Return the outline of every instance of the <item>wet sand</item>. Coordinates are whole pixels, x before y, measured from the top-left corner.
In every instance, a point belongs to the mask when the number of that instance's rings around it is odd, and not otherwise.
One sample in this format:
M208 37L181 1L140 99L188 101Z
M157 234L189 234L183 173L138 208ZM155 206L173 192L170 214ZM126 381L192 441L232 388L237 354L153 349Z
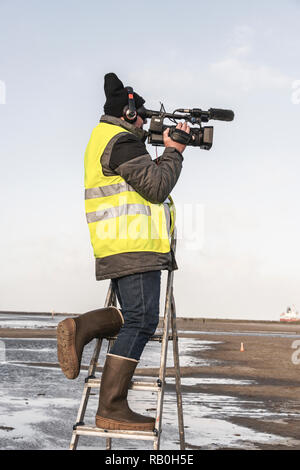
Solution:
M274 420L246 418L230 418L232 423L248 427L257 431L270 433L289 438L300 440L300 364L292 363L292 355L296 351L291 347L295 339L275 337L246 337L242 335L236 336L221 335L215 336L200 335L202 339L212 339L223 342L215 345L210 351L201 351L201 357L221 361L218 365L198 368L201 370L190 370L189 373L204 377L219 377L234 378L242 380L254 380L254 383L241 385L208 384L197 386L198 392L242 397L247 399L251 398L262 402L262 406L267 412L272 411L278 414L278 419ZM281 420L280 415L282 411L289 413L299 413L299 418ZM286 446L270 446L260 448L280 449ZM241 341L244 346L244 352L240 352ZM199 351L193 351L194 356L199 356ZM183 375L189 371L181 370ZM300 445L293 448L300 449ZM300 345L299 341L298 350Z
M265 449L300 449L300 422L296 415L300 413L300 325L268 322L240 322L205 320L201 319L189 321L178 319L177 324L180 330L179 337L188 337L215 342L210 349L200 351L195 348L191 353L195 358L200 357L214 362L211 366L203 365L199 366L181 367L181 377L221 378L251 381L245 384L204 383L195 385L183 385L182 390L186 397L190 393L221 395L259 400L262 407L266 412L266 418L231 417L230 422L260 432L273 434L287 438L287 445L260 444L256 448ZM12 338L54 338L56 333L55 328L34 330L3 328L0 332L0 337ZM158 368L137 368L136 375L157 376ZM174 368L167 368L167 377L174 376ZM288 442L291 438L297 441L292 446ZM48 366L59 367L54 363L43 363ZM240 352L241 342L244 346L244 352ZM273 418L268 418L268 412L272 412ZM284 411L285 419L279 417ZM174 385L166 386L174 389ZM280 338L279 334L286 335ZM289 419L289 414L294 415ZM44 364L35 363L39 366Z

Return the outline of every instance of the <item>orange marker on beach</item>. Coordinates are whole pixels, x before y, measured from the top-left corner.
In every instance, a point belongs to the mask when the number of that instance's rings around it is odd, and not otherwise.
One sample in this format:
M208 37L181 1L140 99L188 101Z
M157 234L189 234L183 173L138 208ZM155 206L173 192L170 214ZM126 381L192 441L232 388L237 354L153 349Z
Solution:
M242 341L241 343L240 352L244 352L244 345Z

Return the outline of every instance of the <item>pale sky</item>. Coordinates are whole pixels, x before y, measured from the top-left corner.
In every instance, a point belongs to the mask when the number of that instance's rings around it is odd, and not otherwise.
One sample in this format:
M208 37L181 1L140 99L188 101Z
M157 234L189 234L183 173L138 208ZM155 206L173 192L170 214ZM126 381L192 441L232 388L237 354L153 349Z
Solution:
M106 2L93 0L33 1L0 0L0 121L1 181L0 310L83 312L103 306L109 281L96 282L94 274L94 260L84 213L83 156L92 130L98 123L104 104L103 79L105 73L116 72L125 85L131 85L146 101L146 108L158 109L162 100L168 112L181 107L215 107L233 109L236 117L233 123L210 122L215 126L214 146L209 152L188 147L184 154L183 172L172 194L179 211L188 206L192 209L186 224L195 227L196 207L201 208L201 234L205 237L199 246L185 235L178 243L177 258L179 269L175 274L175 294L178 316L275 320L292 303L300 310L300 255L299 182L300 166L299 133L300 102L299 37L300 1L199 1L187 4L174 0L156 1ZM155 158L155 147L147 148Z

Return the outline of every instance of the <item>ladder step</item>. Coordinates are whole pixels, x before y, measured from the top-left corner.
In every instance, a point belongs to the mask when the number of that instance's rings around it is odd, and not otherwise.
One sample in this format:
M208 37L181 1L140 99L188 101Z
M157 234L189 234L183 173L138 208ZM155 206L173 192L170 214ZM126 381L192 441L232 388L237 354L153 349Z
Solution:
M97 426L78 425L73 432L79 435L97 436L101 437L112 438L127 438L131 436L136 439L143 440L154 440L157 436L157 431L141 431L131 430L133 431L127 430L107 430L96 427Z
M180 374L178 351L178 336L176 326L176 312L173 291L173 272L169 270L168 275L163 324L163 328L158 328L156 333L150 339L150 341L156 341L162 344L161 349L159 374L151 378L147 378L148 374L142 370L139 371L140 378L134 377L129 388L130 389L157 392L157 401L155 422L157 428L151 431L123 430L110 430L98 427L94 425L85 425L84 418L90 394L92 388L99 388L101 383L101 375L98 379L95 374L99 367L98 361L102 344L102 339L111 340L116 340L117 336L108 336L104 338L99 338L96 343L91 361L89 366L85 367L88 371L88 376L85 380L84 388L80 405L77 415L77 420L74 426L70 445L70 449L76 450L80 436L92 436L106 438L106 450L111 449L111 439L131 439L152 441L154 450L159 450L160 446L160 441L164 390L167 360L168 341L173 341L173 349L174 367L179 375ZM178 412L178 418L180 445L180 449L185 450L184 439L184 430L181 397L181 390L176 388ZM111 280L105 303L105 307L112 305L117 307L117 300ZM173 235L171 244L174 252L176 243ZM176 230L174 227L174 234Z
M136 390L153 391L158 392L161 388L161 382L159 381L154 382L140 381L132 381L130 386L129 389L132 390ZM88 388L98 388L100 387L101 379L93 378L89 378L86 382Z
M150 339L150 341L161 341L163 337L163 334L157 334L153 335ZM173 335L168 335L168 340L172 340L171 341L173 340Z
M163 336L163 334L156 334L151 337L150 337L149 341L160 341L161 343ZM105 337L105 339L110 340L116 340L117 336L108 336L110 337ZM168 340L171 341L173 340L173 335L168 335Z

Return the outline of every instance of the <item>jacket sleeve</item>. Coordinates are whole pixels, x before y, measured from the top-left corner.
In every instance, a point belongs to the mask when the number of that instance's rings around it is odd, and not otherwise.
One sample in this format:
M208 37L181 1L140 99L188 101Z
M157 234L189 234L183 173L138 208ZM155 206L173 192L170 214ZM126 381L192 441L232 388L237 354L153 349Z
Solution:
M141 195L150 202L155 203L163 203L176 184L182 169L183 156L174 148L168 147L157 161L153 161L146 148L145 144L132 134L121 136L113 146L109 162L109 167L118 174Z

